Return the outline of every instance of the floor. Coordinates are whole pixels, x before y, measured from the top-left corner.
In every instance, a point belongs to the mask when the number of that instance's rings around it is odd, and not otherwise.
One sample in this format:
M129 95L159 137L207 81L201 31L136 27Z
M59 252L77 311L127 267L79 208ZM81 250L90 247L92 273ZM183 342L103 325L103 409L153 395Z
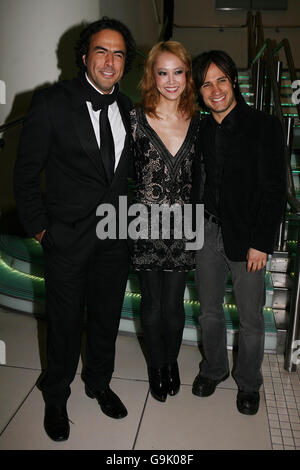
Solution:
M62 443L55 443L48 438L43 429L44 404L36 383L44 363L45 351L45 322L4 308L0 309L0 450L58 450L62 449L125 450L212 450L220 449L233 450L273 450L279 449L293 450L300 449L300 368L294 373L289 374L283 368L283 356L266 354L263 365L264 386L261 390L261 406L256 416L244 416L236 410L236 385L231 377L219 385L212 397L200 398L191 394L192 382L197 373L200 354L197 346L182 344L179 361L182 385L178 396L168 397L165 403L157 402L149 393L145 360L138 340L135 335L119 335L117 340L116 363L111 386L128 408L128 417L119 421L111 419L102 414L96 401L85 396L83 384L80 376L81 362L72 386L72 393L68 403L68 410L71 430L69 440Z

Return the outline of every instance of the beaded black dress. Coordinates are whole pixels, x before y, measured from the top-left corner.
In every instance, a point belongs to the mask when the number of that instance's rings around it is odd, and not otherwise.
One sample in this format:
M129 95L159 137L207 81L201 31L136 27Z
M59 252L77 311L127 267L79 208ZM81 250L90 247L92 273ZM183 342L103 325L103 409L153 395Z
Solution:
M180 222L175 213L170 215L170 230L166 232L162 229L163 217L159 216L159 235L152 227L157 227L156 223L158 219L151 212L152 206L161 207L179 206L176 214L186 215L186 204L191 204L192 181L195 153L195 144L198 134L200 119L198 112L191 120L184 142L175 156L170 153L158 135L149 124L143 110L139 108L131 112L131 120L134 149L135 182L136 186L134 202L142 205L147 208L147 215L140 216L140 220L144 217L144 223L140 224L140 236L134 243L133 264L136 271L143 270L188 271L195 268L195 252L191 250L186 250L186 244L188 240L185 235L183 216Z

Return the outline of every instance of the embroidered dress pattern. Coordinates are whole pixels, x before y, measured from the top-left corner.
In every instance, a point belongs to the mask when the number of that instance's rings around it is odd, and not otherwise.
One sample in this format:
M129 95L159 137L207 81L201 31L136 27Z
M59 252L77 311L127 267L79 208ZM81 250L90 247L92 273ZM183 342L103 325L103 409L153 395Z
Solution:
M151 206L158 205L163 209L163 205L170 206L175 204L181 206L181 213L184 214L183 204L191 204L191 196L193 165L195 154L195 142L200 121L198 115L192 118L184 142L175 156L170 153L158 135L148 123L146 116L143 110L139 108L131 112L132 133L134 142L134 155L136 179L135 203L140 203L147 207L147 219L140 232L140 238L134 244L133 266L137 270L151 270L188 271L194 268L194 251L185 250L186 241L185 237L183 219L179 222L181 225L182 237L176 238L178 231L178 221L171 211L170 224L170 238L163 238L162 217L159 218L159 236L155 239L151 233ZM174 218L176 227L174 231Z

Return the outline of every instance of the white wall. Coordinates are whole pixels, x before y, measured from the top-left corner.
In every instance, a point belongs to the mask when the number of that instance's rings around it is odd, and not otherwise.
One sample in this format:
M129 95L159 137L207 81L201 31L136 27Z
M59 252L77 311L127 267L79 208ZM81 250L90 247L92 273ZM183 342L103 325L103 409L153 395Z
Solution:
M71 28L83 21L92 21L99 18L100 8L100 0L0 0L0 79L5 81L7 90L6 105L0 104L0 124L2 124L10 113L16 95L32 90L36 87L48 82L52 83L57 80L61 72L58 66L56 51L59 39ZM68 34L72 36L72 30Z
M150 49L158 40L161 27L156 18L152 0L100 0L100 14L115 18L127 25L136 41L137 47L142 53L147 54ZM136 102L140 100L140 95L137 86L143 73L144 65L144 60L138 54L131 71L121 82L121 90L131 97L132 101ZM156 0L160 16L161 18L162 0Z
M6 104L0 104L0 124L25 114L30 102L33 90L37 87L57 81L61 74L67 75L72 72L73 64L73 47L74 37L78 32L78 26L83 21L93 21L99 19L100 7L100 0L0 0L0 79L6 83ZM14 202L12 183L14 162L16 155L20 130L20 126L7 131L4 135L6 144L0 155L0 210L13 206ZM64 63L60 65L56 51L58 47L59 56L64 55ZM69 48L72 52L65 55Z
M139 48L146 53L158 39L160 28L155 18L152 0L0 0L0 79L6 83L6 104L0 104L0 124L12 119L24 113L28 106L32 92L36 87L55 82L61 76L63 67L63 78L71 78L76 72L73 59L73 46L74 38L78 33L79 25L84 21L94 21L104 15L116 18L123 22L130 28ZM57 56L58 42L64 54L64 61L61 65ZM70 52L66 58L65 52L70 44ZM157 0L157 5L161 5L161 0Z
M160 26L158 25L154 14L153 1L151 0L100 0L100 14L116 18L125 23L131 31L137 43L138 48L149 51L153 44L157 42L160 30ZM159 8L161 8L162 1L156 0Z
M136 40L138 47L144 51L148 51L158 38L160 27L157 23L154 13L152 0L0 0L0 125L25 114L28 108L33 91L38 87L52 84L60 78L71 78L78 72L74 64L74 41L78 36L82 22L92 22L105 15L121 20L130 28ZM4 133L6 144L0 155L0 209L12 205L14 200L12 188L12 180L13 168L16 155L20 130L20 126ZM134 71L124 79L122 89L133 97L138 99L137 84L137 78L143 71L143 60L136 62ZM1 94L1 81L6 82L6 103L2 104L3 100ZM161 0L157 0L157 4L161 4Z

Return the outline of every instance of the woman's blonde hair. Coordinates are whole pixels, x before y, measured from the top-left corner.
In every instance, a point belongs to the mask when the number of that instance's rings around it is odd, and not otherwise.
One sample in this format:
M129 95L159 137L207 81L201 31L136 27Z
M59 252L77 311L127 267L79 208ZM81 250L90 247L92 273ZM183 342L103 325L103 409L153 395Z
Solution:
M159 92L157 89L154 76L154 66L159 55L164 52L168 52L175 55L177 57L184 63L186 70L185 69L186 79L186 87L180 98L178 109L185 115L190 118L196 113L197 109L195 98L195 88L192 76L192 63L191 56L181 43L174 41L167 41L155 44L150 51L147 57L144 69L144 73L139 86L141 91L142 99L140 103L145 113L153 117L158 118L156 111L160 96Z

